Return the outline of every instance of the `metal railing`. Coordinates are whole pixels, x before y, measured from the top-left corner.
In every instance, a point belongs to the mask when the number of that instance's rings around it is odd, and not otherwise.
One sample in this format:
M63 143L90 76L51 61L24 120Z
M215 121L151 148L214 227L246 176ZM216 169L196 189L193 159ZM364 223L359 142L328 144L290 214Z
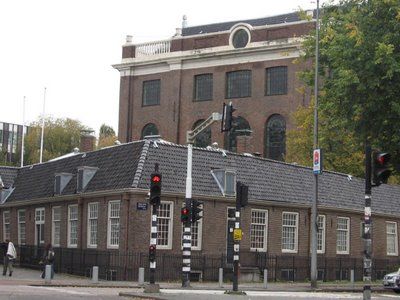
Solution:
M92 266L99 266L99 278L105 280L119 280L138 281L138 268L145 268L145 280L149 279L148 258L148 253L143 253L130 251L123 253L116 250L102 251L87 249L55 248L55 258L54 267L56 272L72 274L91 277ZM302 282L310 280L310 257L306 257L291 255L271 255L261 252L248 252L242 251L240 258L241 267L253 269L262 278L264 270L268 269L268 281L294 281ZM362 258L338 257L318 257L318 280L329 281L350 280L350 274L353 269L356 282L362 280L363 269ZM230 280L232 276L232 264L227 263L227 255L208 255L192 252L192 263L191 268L193 274L200 274L203 281L218 281L219 268L223 268L225 280ZM181 279L182 259L181 254L169 254L158 250L156 259L157 265L155 281L175 281ZM18 263L23 267L41 269L39 262L42 256L44 249L40 247L30 246L21 246L17 247L18 255ZM374 259L372 276L373 280L382 279L385 274L396 270L400 265L400 257L390 259Z

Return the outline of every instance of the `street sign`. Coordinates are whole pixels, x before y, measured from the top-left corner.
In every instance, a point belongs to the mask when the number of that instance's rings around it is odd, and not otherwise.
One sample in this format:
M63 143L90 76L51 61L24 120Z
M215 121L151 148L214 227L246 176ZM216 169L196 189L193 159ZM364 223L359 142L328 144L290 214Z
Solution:
M322 172L322 164L321 149L315 149L313 152L313 173L316 174L321 174Z
M147 210L148 208L148 203L138 202L137 205L137 210Z
M242 240L242 230L239 228L235 228L233 234L234 232L234 239L235 241L239 241Z

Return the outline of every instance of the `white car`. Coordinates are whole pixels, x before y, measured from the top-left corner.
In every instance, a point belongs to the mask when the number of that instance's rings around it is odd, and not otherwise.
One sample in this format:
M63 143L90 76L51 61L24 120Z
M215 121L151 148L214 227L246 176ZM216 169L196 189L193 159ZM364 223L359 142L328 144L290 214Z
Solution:
M385 275L383 279L383 282L384 288L391 289L397 293L400 293L400 267L399 270L396 272L390 273Z

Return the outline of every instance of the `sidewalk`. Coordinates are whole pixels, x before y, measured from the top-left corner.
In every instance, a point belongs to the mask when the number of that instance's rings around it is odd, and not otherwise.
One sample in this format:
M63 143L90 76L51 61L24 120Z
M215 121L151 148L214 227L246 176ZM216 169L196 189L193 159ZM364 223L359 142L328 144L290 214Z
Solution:
M74 287L84 287L137 288L143 288L138 282L124 281L109 281L101 280L97 283L93 283L89 278L65 274L56 274L50 284L46 284L44 279L40 277L42 271L23 268L15 268L12 277L0 275L0 285L21 285L44 286L51 285L51 286ZM267 284L267 289L263 288L263 283L239 283L239 290L266 291L311 291L310 283L271 282ZM335 282L331 283L319 283L317 291L356 292L362 292L364 283L360 282L355 283L354 285L348 282ZM220 288L218 282L191 282L191 290L232 290L232 283L226 282ZM161 289L182 289L181 282L160 282L159 284ZM380 292L384 290L381 283L372 283L372 292Z

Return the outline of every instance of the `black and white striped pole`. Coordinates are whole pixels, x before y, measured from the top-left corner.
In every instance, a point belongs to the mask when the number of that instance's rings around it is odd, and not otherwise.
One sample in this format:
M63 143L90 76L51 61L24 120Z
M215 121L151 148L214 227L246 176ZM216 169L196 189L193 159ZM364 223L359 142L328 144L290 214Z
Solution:
M364 246L363 269L363 279L364 283L363 292L363 300L371 300L371 284L372 264L372 260L371 256L372 252L371 225L372 224L371 217L371 187L372 189L371 180L371 169L372 165L371 160L371 147L367 140L365 151L365 198L364 221L364 232L363 236L364 240Z

